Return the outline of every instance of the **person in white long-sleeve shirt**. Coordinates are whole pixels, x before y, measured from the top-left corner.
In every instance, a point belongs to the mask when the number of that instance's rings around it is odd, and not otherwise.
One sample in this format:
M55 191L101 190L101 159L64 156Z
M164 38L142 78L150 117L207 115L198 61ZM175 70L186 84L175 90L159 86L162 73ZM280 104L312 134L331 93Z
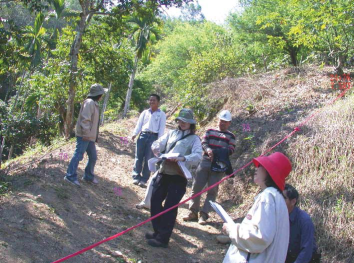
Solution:
M148 160L153 157L153 152L152 154L151 147L152 143L164 134L166 123L166 117L165 113L158 108L159 107L160 97L156 94L151 94L149 100L150 108L143 111L140 115L137 123L132 135L132 140L134 141L137 135L140 133L136 143L135 160L132 176L133 178L133 183L142 187L145 188L148 180L150 176L150 172L148 166Z
M255 202L242 222L235 224L224 224L223 228L228 234L231 240L231 244L225 257L223 263L284 263L286 258L289 239L289 219L287 207L282 192L285 186L285 179L291 171L291 164L288 158L282 153L277 152L267 156L261 156L252 160L257 168L254 177L254 181L262 190L260 194L256 196Z

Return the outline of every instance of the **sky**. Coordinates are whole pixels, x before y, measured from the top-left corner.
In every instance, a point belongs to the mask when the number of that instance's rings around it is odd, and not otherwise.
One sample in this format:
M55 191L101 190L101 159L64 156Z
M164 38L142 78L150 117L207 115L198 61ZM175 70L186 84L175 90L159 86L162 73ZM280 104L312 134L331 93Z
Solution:
M212 21L216 23L221 24L224 22L230 11L234 11L238 10L236 9L238 5L238 0L200 0L198 1L202 8L202 12L207 20ZM179 9L175 8L171 8L167 10L167 14L172 17L177 17L181 14L180 13Z

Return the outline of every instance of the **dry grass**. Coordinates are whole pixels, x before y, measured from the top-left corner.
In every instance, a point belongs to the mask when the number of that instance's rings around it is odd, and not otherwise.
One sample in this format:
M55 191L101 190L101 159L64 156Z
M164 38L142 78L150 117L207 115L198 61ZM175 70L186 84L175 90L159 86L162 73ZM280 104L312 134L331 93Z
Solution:
M354 202L354 178L353 174L354 160L354 143L353 139L354 131L354 116L353 112L354 96L350 96L344 100L337 102L334 106L326 107L322 113L312 122L310 122L303 134L298 136L297 140L290 144L288 152L294 164L294 170L289 181L296 187L301 190L302 198L301 203L301 207L310 213L316 226L318 241L322 250L324 250L326 257L326 262L353 262L354 258L353 250L354 238L354 214L353 210Z
M325 106L328 101L339 93L331 89L329 75L330 69L319 69L315 67L309 67L297 73L290 69L258 75L249 78L227 79L221 82L212 84L209 94L215 99L227 100L222 109L229 109L233 115L233 120L230 128L237 136L237 149L231 160L235 169L240 167L288 134L307 116L315 110L324 107L323 111L296 135L275 149L289 156L293 164L293 170L288 181L296 187L302 196L300 206L312 216L316 229L317 242L322 252L324 263L334 262L349 263L354 262L353 246L354 232L354 179L353 174L354 160L354 116L353 112L354 94L348 96L332 106ZM86 203L79 201L79 205L90 211L99 210L103 202L112 202L111 207L105 213L112 210L115 226L120 226L125 219L115 218L120 213L139 215L132 207L143 194L143 190L130 187L129 181L133 158L133 144L121 145L120 136L127 137L134 127L137 117L106 125L101 131L104 135L100 142L102 161L97 166L98 171L102 176L102 185L92 190L93 196L91 202ZM235 218L244 216L253 203L255 197L259 190L252 182L253 167L243 170L234 178L222 184L219 199ZM205 232L217 232L216 224L200 229L184 223L176 227L178 232L176 244L183 244L190 239L186 235L192 235L190 246L185 249L176 249L168 255L170 262L176 262L177 254L186 257L180 261L185 262L192 255L204 262L215 254L221 255L222 247L215 248L210 235L204 236ZM29 177L27 186L22 175L18 179L25 191L33 189L36 197L40 192L43 199L49 194L42 194L43 186L49 183L55 186L47 189L60 189L50 195L64 200L72 197L65 193L71 191L70 185L63 184L64 167L57 164L55 158L42 163L39 157L32 156L42 168L33 174L43 181L33 180L37 177ZM58 232L61 238L53 243L55 247L48 251L57 255L62 248L68 252L74 249L65 247L69 244L77 245L75 240L68 243L72 239ZM112 183L124 188L129 197L123 200L123 209L116 205L113 192L106 190L112 188ZM46 209L53 207L64 217L67 213L64 208L73 202L59 202L54 198ZM85 221L88 216L79 209L73 208L66 221L73 229L77 229L71 222L73 216L77 214ZM130 248L137 248L136 239L144 236L141 234L130 239L135 245L125 242L125 246L129 251L129 255L141 255ZM202 136L206 129L217 125L217 119L215 118L199 129L198 134ZM61 149L67 152L73 151L73 146L69 144ZM82 200L88 199L85 191L77 192ZM201 256L196 252L200 247L209 253ZM241 124L249 124L251 131L244 131ZM38 244L38 240L30 240L29 244ZM90 229L97 230L93 220ZM194 237L201 240L196 247ZM54 152L52 156L57 157L59 152ZM109 224L104 230L110 232ZM57 243L62 240L62 244L58 248ZM145 251L143 243L140 250ZM41 183L39 188L34 182ZM102 236L96 235L97 240ZM87 240L80 236L80 240ZM115 243L109 246L115 247Z
M317 242L322 252L324 262L354 262L353 244L354 236L354 214L353 210L354 188L353 168L354 164L354 116L353 111L354 95L349 95L332 106L325 106L330 100L339 94L330 87L329 68L321 69L314 67L309 67L296 74L290 70L258 75L251 78L227 79L214 85L214 90L221 94L227 94L228 101L223 108L231 110L233 115L231 130L237 135L237 148L232 160L234 168L238 168L280 140L309 115L316 110L324 107L323 111L296 135L286 141L274 150L284 152L293 162L293 170L288 181L298 189L302 197L300 207L305 210L312 216L316 229ZM239 173L233 180L233 184L226 183L222 185L220 198L236 218L244 216L252 204L258 188L251 184L253 171L253 166ZM251 128L251 132L242 131L242 123L247 123ZM212 124L217 124L215 119Z

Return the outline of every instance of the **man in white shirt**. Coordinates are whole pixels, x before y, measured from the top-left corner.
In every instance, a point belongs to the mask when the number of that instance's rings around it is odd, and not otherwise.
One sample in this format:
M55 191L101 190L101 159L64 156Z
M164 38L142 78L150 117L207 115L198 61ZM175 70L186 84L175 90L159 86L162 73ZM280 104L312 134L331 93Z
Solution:
M137 124L132 135L132 140L134 141L136 136L140 133L136 143L135 162L132 177L133 175L133 183L142 187L145 188L148 180L150 176L150 171L148 167L148 160L154 156L151 150L151 146L153 142L163 135L165 129L166 121L166 116L164 112L159 109L160 96L156 94L151 94L149 99L150 109L145 110L141 113Z

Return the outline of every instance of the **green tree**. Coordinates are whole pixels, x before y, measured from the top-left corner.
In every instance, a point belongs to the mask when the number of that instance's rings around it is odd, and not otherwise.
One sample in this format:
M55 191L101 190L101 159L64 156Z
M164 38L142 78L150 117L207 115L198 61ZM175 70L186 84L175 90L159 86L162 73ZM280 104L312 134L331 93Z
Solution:
M111 11L107 10L103 5L104 1L102 0L97 2L92 0L82 0L80 3L82 9L80 13L80 20L76 29L77 33L72 45L70 52L71 63L70 74L70 80L67 104L66 118L64 122L65 136L68 138L74 126L73 115L74 117L74 106L78 73L78 56L79 54L83 36L86 28L95 14L100 15L110 15L121 16L130 14L135 10L147 7L153 10L157 10L161 6L181 6L183 2L188 2L191 0L155 0L151 1L137 0L119 0L115 8Z
M200 2L196 1L192 3L187 3L183 5L181 11L182 15L179 17L182 21L195 22L201 22L205 21L205 17L203 13L202 12L202 8L199 3Z
M229 22L232 27L235 28L235 32L238 32L244 35L248 34L250 38L251 42L256 41L262 41L263 44L269 44L271 48L276 51L280 49L283 50L284 54L288 54L290 58L290 62L293 66L297 66L299 62L299 55L302 51L303 47L301 43L297 42L296 38L290 33L293 26L297 25L298 17L294 5L291 4L290 0L278 0L270 2L265 0L261 0L259 1L243 1L244 7L244 11L240 14L235 13L229 18Z
M307 47L322 54L325 53L322 57L327 64L333 64L339 76L343 74L343 68L348 57L354 54L354 30L353 26L354 14L354 6L352 1L346 0L334 0L323 1L317 0L309 2L307 1L298 1L292 0L291 2L299 18L296 25L291 28L290 34L297 41L298 45L302 45Z
M135 76L138 66L138 62L142 57L145 52L149 52L149 46L154 42L159 39L160 32L158 28L159 24L159 21L154 14L147 14L146 16L140 17L136 14L127 20L127 23L131 25L131 30L132 38L135 44L135 55L133 67L128 86L125 102L123 117L126 117L129 108L131 97Z

